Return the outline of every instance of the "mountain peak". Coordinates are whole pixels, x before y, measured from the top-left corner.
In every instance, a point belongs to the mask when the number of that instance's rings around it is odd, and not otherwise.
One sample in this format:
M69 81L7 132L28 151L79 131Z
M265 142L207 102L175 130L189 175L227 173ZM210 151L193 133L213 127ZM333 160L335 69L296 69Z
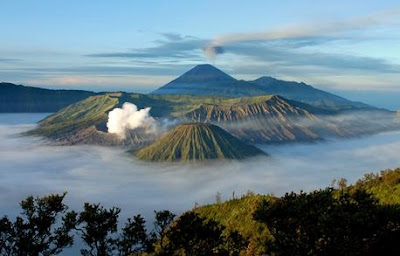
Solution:
M175 81L186 82L206 82L227 81L235 81L235 79L230 76L214 66L209 64L202 64L196 66L190 70L186 72L175 80Z
M269 76L262 76L258 78L253 81L264 82L277 81L277 79Z
M210 92L210 90L215 92L213 94L220 92L220 88L230 88L232 84L236 83L237 80L225 73L219 69L209 64L202 64L194 67L177 78L165 85L159 88L152 93L155 94L192 94L196 95L204 93L206 94Z

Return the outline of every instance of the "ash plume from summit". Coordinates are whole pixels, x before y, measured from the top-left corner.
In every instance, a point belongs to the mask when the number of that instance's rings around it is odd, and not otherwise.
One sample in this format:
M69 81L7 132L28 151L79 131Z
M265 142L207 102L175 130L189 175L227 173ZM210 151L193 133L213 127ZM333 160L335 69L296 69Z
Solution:
M277 40L299 40L309 38L316 38L321 37L334 38L341 33L352 31L361 30L368 27L372 27L387 23L398 22L398 16L400 13L400 8L396 8L352 19L336 22L328 22L316 24L301 24L291 25L259 31L242 32L218 35L209 42L203 49L205 56L214 61L217 56L225 52L225 46L236 43L259 42L265 42Z

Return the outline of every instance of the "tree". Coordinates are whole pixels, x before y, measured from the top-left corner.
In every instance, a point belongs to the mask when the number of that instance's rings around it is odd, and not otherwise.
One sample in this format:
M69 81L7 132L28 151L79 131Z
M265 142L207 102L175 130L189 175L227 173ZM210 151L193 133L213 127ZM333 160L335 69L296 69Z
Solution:
M230 255L234 256L239 255L240 251L244 250L247 244L247 243L240 234L236 232L230 233L226 232L225 227L213 220L208 220L199 216L197 213L191 212L187 212L180 216L167 230L166 235L167 243L163 249L157 255L194 255L199 256L222 255Z
M213 255L217 255L219 246L223 244L222 237L222 227L215 222L211 220L207 222L196 213L192 212L187 212L180 217L168 230L167 234L168 242L161 254L164 255L180 255L180 251L184 253L184 255L196 255L200 256Z
M120 210L119 208L113 207L109 209L106 209L98 204L85 203L83 212L79 214L73 213L68 216L76 221L76 229L81 235L82 240L84 241L88 248L80 250L83 256L106 256L113 255L117 248L117 227Z
M66 193L60 195L56 194L43 197L28 197L20 203L22 210L22 216L18 216L13 223L5 215L0 221L0 251L1 255L27 255L31 256L46 255L55 255L61 253L65 247L73 245L73 237L70 233L74 226L66 216L70 213L67 213L67 207L63 202Z
M14 239L15 239L13 227L13 223L9 220L7 216L4 216L0 221L0 255L11 255L14 250Z
M155 211L155 219L154 226L156 234L157 239L158 239L161 250L164 249L164 242L167 228L168 228L174 219L176 215L167 210L162 210L164 211Z
M119 243L119 253L121 256L125 255L136 254L147 251L151 245L148 240L149 240L146 228L145 227L146 222L143 217L139 214L140 215L133 216L133 219L129 218L126 223L124 228L123 228Z
M234 231L232 232L231 232L227 235L225 244L228 255L233 256L239 256L242 251L246 250L249 244L249 241L243 238L243 237L239 232L235 231Z

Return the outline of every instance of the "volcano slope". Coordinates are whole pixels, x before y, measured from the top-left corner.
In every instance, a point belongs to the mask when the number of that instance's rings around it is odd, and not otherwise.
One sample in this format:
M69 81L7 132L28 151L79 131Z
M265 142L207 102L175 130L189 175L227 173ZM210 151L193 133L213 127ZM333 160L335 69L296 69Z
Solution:
M149 106L153 107L153 113L161 115L168 109L168 104L160 100L153 100L141 94L111 93L105 93L105 94L93 96L64 108L40 121L36 128L26 133L28 135L34 135L46 137L60 145L89 144L116 146L141 146L149 143L155 139L152 135L140 129L133 131L127 131L125 139L120 138L116 134L108 133L106 125L108 118L108 113L115 108L120 108L124 102L130 102L135 104L139 108L143 108Z
M316 114L326 114L329 112L304 104L287 100L281 97L274 95L267 95L265 96L237 98L228 99L217 104L201 104L196 108L184 115L185 120L190 121L212 123L217 124L242 140L253 143L263 143L293 141L308 141L320 139L318 132L307 127L302 123L306 120L311 123L315 123L319 120Z
M166 161L173 162L178 161L182 162L193 161L199 161L209 159L243 159L249 157L260 155L266 155L264 152L253 146L245 144L219 127L211 124L199 123L189 123L177 126L170 131L161 138L152 144L139 150L135 154L139 159L149 161Z
M228 98L179 95L151 95L116 93L108 93L100 95L93 96L65 108L46 118L39 123L38 127L27 134L43 136L63 145L87 144L142 146L152 141L159 135L146 133L138 129L127 131L127 137L122 140L115 135L108 133L106 125L109 112L117 107L121 107L123 103L128 102L135 104L140 108L151 107L150 114L159 121L163 119L167 119L179 123L191 122L216 123L222 125L237 137L250 142L269 142L314 140L319 138L318 134L299 123L292 122L295 118L308 120L313 123L317 118L314 113L319 113L319 109L300 103L288 102L277 96L266 96L243 98Z

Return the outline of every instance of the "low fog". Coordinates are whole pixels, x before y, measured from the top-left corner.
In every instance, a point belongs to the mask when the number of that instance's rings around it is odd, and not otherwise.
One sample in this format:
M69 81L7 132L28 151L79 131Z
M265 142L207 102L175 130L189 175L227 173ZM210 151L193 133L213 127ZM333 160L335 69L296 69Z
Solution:
M52 146L40 138L22 137L18 134L34 127L34 123L44 117L44 114L0 114L0 198L0 215L6 214L12 216L20 212L18 202L29 195L44 195L69 191L65 202L73 209L80 210L84 202L101 203L107 207L117 206L122 208L121 221L134 214L142 213L151 221L153 210L168 209L178 214L193 207L195 203L202 204L214 202L216 193L220 192L224 200L232 197L233 191L237 197L249 190L259 193L270 193L281 195L288 191L311 190L329 185L334 178L345 178L351 183L362 177L364 173L397 167L400 163L400 132L385 133L356 139L334 140L312 144L289 144L278 146L258 146L271 155L267 158L256 158L241 162L214 162L194 165L145 163L135 159L121 149L95 146Z

